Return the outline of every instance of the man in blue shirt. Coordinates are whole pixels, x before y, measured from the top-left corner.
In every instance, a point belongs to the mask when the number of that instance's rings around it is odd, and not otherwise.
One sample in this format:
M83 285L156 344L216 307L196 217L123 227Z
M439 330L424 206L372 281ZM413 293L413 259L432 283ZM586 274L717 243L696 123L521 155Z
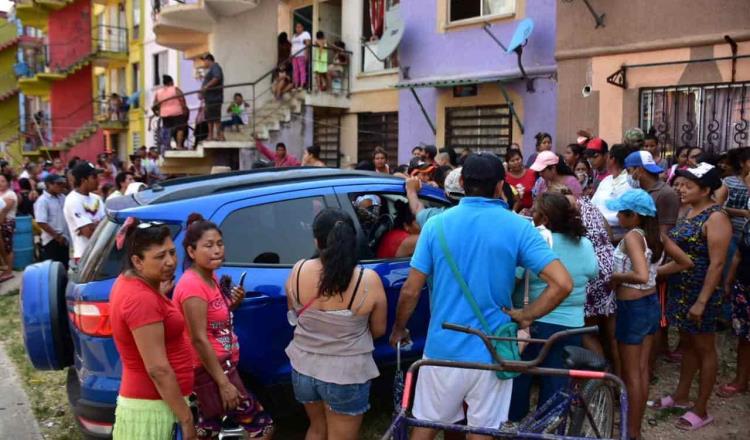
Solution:
M418 302L421 290L429 277L433 277L430 298L431 317L424 354L426 358L457 361L491 363L491 356L480 339L474 336L442 329L444 321L481 329L481 324L463 294L440 247L437 228L441 221L448 248L483 315L493 330L513 319L524 329L535 319L552 311L572 291L572 281L568 273L530 222L507 209L505 202L499 199L504 184L504 170L501 159L490 154L478 154L467 157L461 172L461 183L465 193L458 206L428 220L420 235L408 278L401 292L391 339L392 344L408 338L406 325ZM469 426L497 428L507 419L512 386L512 380L499 381L494 372L436 367L425 367L419 371L413 413L418 419L454 424L464 418L463 402L468 405L467 421ZM526 267L549 284L538 299L523 309L510 310L516 266ZM436 431L419 427L413 431L412 439L435 439Z

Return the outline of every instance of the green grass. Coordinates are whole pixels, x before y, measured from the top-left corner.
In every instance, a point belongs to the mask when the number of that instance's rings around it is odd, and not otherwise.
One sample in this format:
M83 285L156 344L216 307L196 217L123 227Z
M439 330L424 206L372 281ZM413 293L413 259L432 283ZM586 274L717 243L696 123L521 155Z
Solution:
M83 439L78 431L68 402L65 388L66 376L66 371L41 371L34 369L27 357L22 337L19 310L19 296L17 290L9 295L0 297L0 339L8 355L12 360L23 381L23 386L29 398L34 415L37 419L45 439L56 440L78 440Z

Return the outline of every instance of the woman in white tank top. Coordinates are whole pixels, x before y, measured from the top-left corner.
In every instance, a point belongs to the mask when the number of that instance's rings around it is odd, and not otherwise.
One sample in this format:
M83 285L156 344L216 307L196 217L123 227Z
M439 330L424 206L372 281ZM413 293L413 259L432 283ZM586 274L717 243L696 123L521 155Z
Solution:
M675 244L667 239L663 241L660 234L655 203L648 193L640 189L631 189L622 194L619 198L607 201L607 208L616 212L620 225L628 231L615 250L611 284L616 293L617 307L615 334L621 361L622 375L628 390L628 431L631 438L640 439L642 420L648 395L649 375L649 360L654 334L658 330L661 310L656 289L657 270L666 254L674 259L670 264L684 271L692 265L690 258Z

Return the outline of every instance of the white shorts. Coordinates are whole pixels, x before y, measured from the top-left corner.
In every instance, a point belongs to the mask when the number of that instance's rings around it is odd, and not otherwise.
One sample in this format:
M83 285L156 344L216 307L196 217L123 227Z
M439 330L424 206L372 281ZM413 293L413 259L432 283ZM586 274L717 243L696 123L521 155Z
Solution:
M507 420L512 392L512 380L499 380L494 371L486 371L443 367L427 366L419 369L414 404L412 412L415 418L434 422L455 423L464 420L464 401L467 405L467 426L497 429Z

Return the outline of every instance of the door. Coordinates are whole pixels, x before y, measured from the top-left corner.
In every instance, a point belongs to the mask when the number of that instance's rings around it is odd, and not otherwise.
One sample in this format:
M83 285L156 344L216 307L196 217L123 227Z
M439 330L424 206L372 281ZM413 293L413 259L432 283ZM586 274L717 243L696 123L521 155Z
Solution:
M288 308L285 289L285 283L294 264L301 259L313 257L315 251L312 229L313 221L318 212L327 207L339 207L332 188L325 187L270 195L237 201L223 206L211 218L223 231L225 246L225 265L216 273L220 277L228 274L236 285L243 273L247 272L244 284L246 298L234 314L234 328L240 343L240 370L264 384L287 382L291 376L289 361L284 351L291 340L293 331L286 318Z
M381 225L393 225L395 214L394 202L399 201L406 202L403 182L394 184L374 185L370 184L352 185L336 188L337 196L342 209L350 214L355 220L360 240L361 260L364 266L378 273L383 284L388 302L388 324L385 336L375 341L375 350L373 354L378 364L395 362L395 351L388 345L388 339L395 317L400 292L410 270L410 258L378 259L374 257L379 240L389 228L380 228ZM408 324L414 344L412 352L408 354L417 357L422 353L426 339L427 329L429 321L429 294L426 286L422 292L419 302ZM376 195L381 204L374 223L364 219L364 215L355 208L356 198L364 195ZM437 206L447 206L446 201L435 198L419 196L426 207Z

